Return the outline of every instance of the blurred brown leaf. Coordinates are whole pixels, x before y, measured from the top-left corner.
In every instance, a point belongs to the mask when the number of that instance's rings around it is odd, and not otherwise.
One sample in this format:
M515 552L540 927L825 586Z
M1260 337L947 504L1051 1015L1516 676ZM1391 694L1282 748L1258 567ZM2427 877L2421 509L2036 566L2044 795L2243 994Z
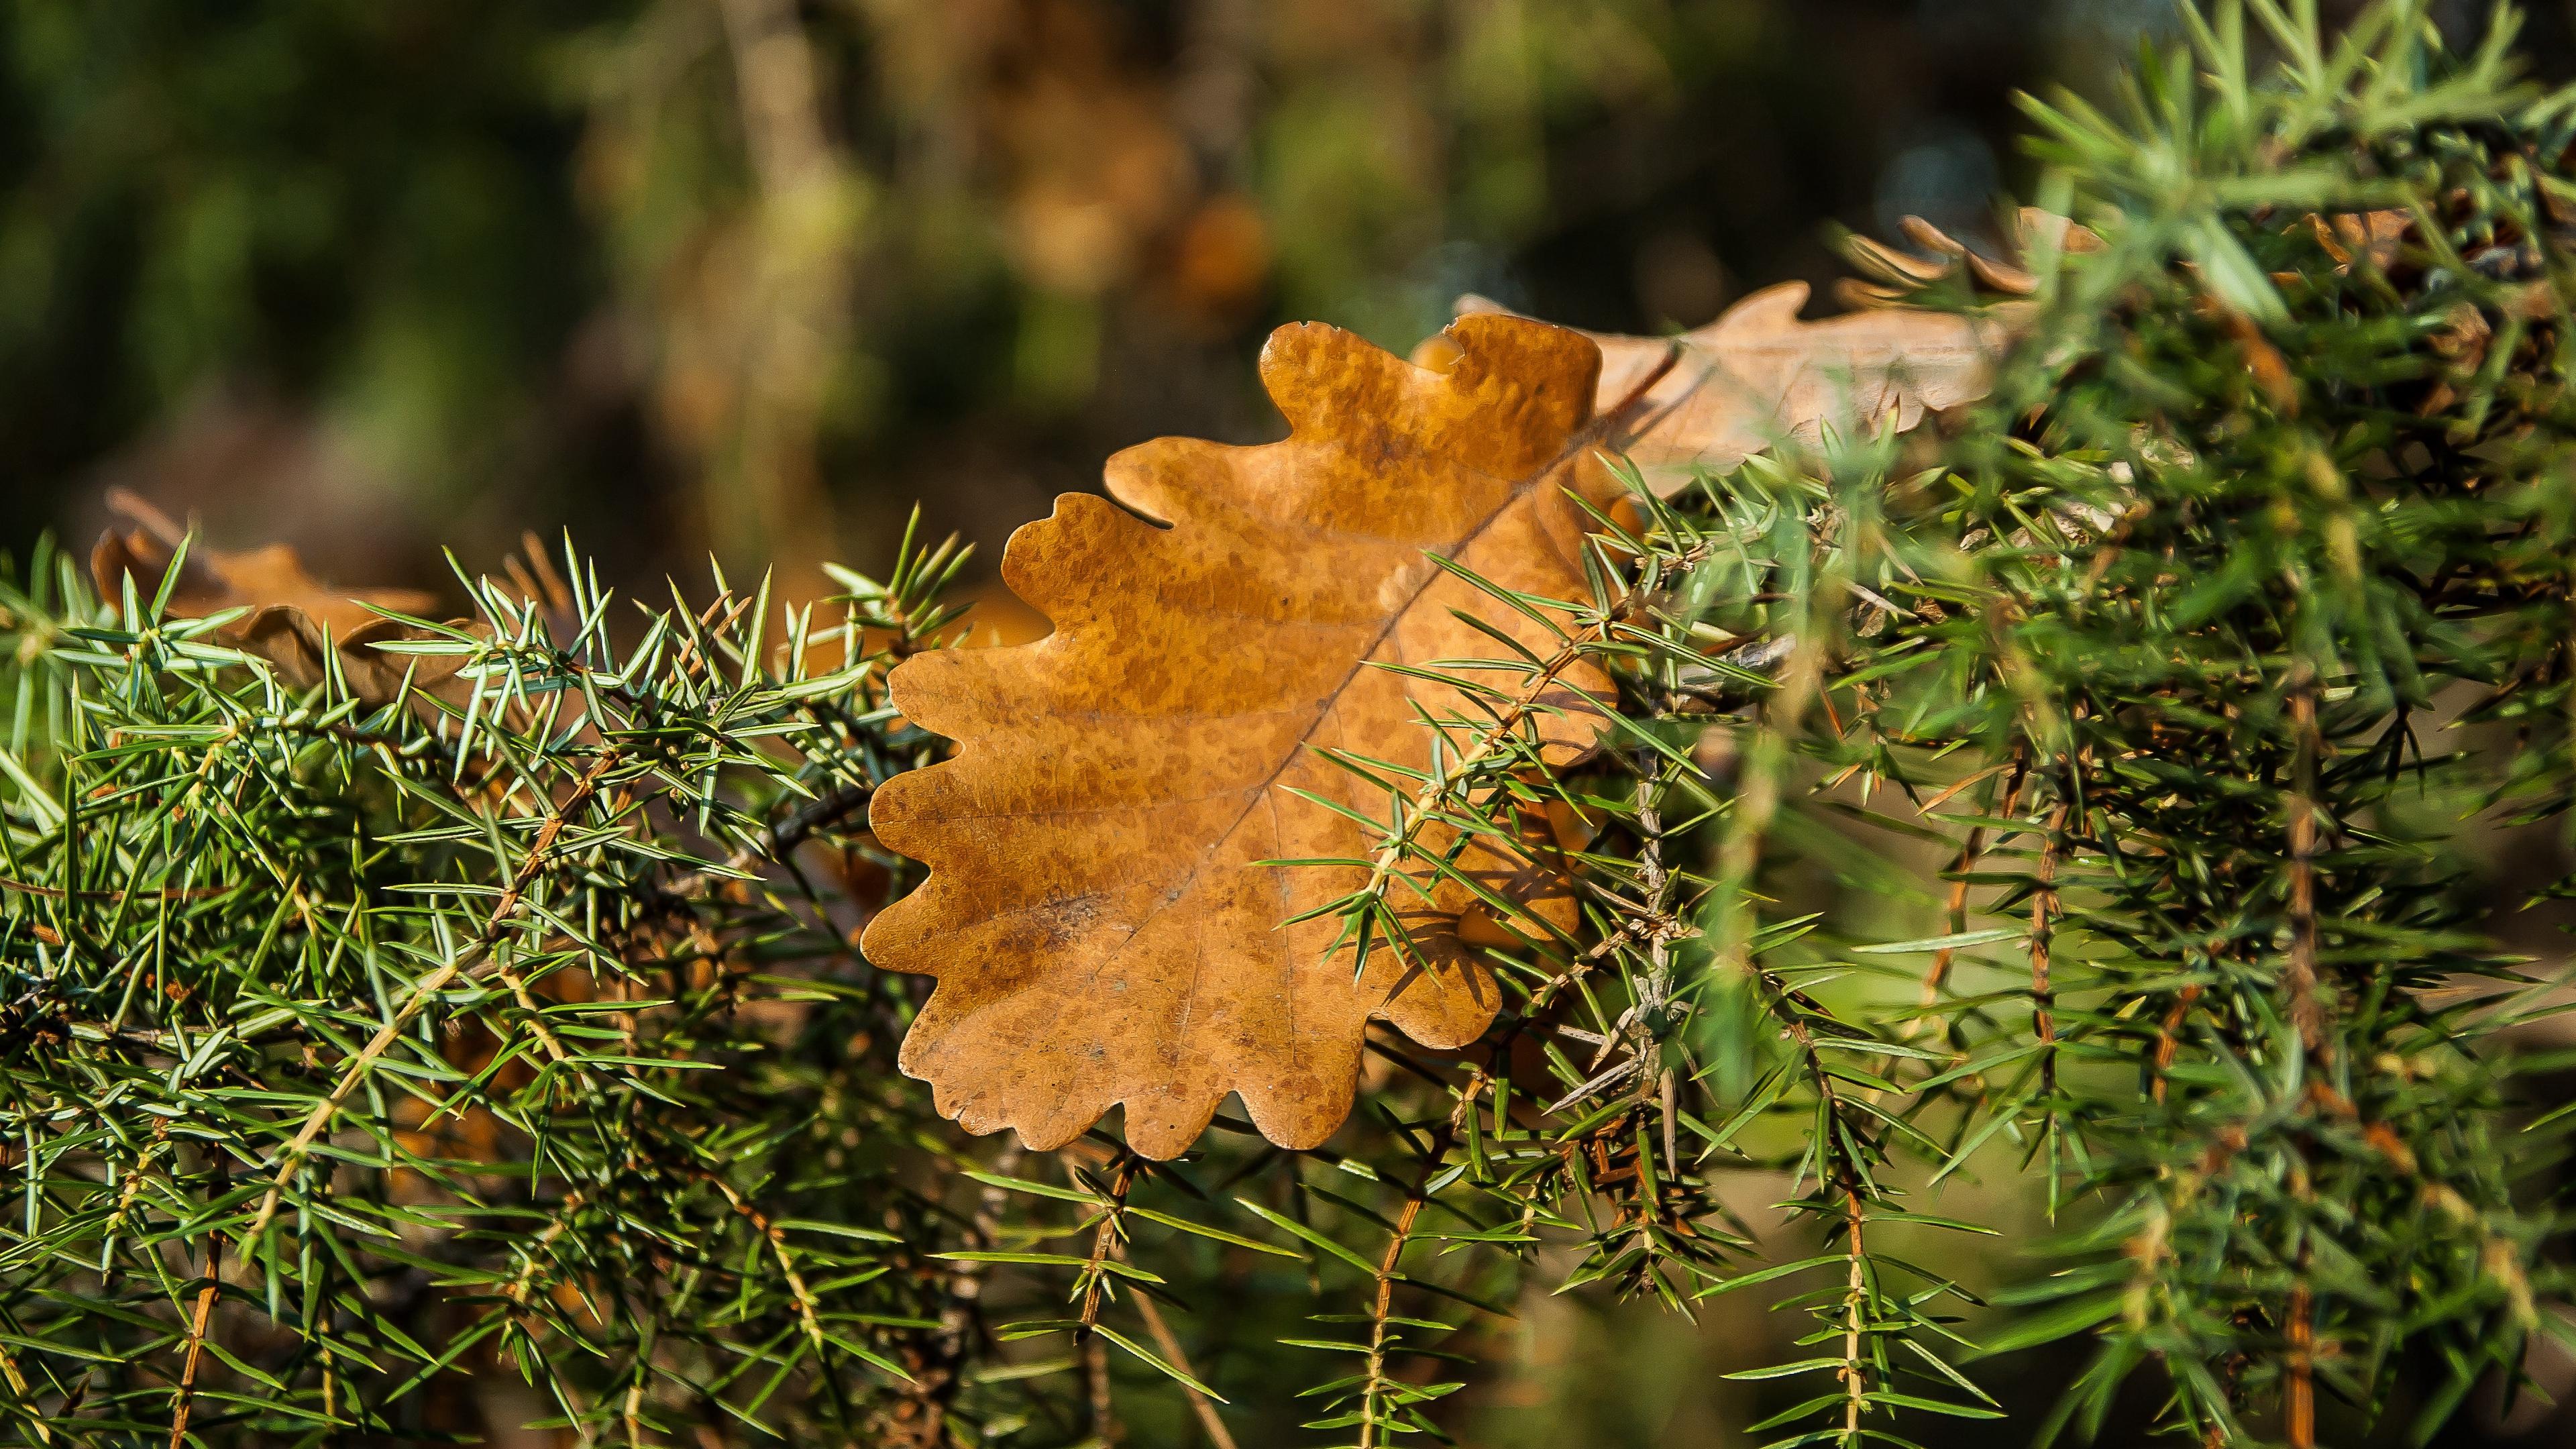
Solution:
M2339 271L2348 271L2356 256L2365 258L2373 269L2385 273L2396 264L2400 249L2415 224L2412 213L2401 210L2380 210L2362 213L2337 213L2330 217L2312 214L2307 219L2322 247L2335 259Z
M423 685L447 678L458 667L451 659L390 654L368 647L380 641L416 637L420 632L376 612L382 610L418 615L435 606L434 595L407 589L343 589L325 585L308 574L294 548L279 543L234 553L199 545L190 545L168 599L168 612L182 618L201 618L238 608L248 611L217 630L223 642L268 660L298 686L319 681L333 652L353 692L372 703L392 699L408 671ZM108 490L107 505L136 526L105 531L92 551L92 578L103 599L116 600L129 576L139 596L148 600L161 588L184 534L161 510L122 488Z
M2011 256L2000 259L1978 252L1919 217L1909 215L1900 219L1900 230L1923 254L1908 253L1865 236L1853 235L1844 239L1842 251L1865 278L1845 279L1836 288L1837 298L1858 309L1908 304L1921 290L1956 274L1963 267L1978 290L2018 299L2036 294L2040 280L2022 263L2036 251L2083 253L2098 251L2105 245L2097 233L2060 215L2028 206L2017 212L2010 239Z
M1914 426L1924 415L1981 397L1989 384L1992 366L2011 333L2012 315L1995 310L1969 315L1900 307L1875 308L1816 321L1799 318L1810 291L1804 283L1785 283L1756 292L1701 328L1668 339L1587 333L1602 349L1597 404L1606 410L1637 399L1639 415L1622 449L1660 495L1678 491L1698 470L1723 471L1793 435L1815 440L1828 427L1844 435L1891 421L1899 431ZM1461 314L1501 313L1500 304L1469 295L1457 304Z
M1788 283L1755 292L1703 327L1666 339L1591 333L1605 354L1597 401L1605 409L1638 400L1641 420L1623 449L1659 493L1670 495L1699 471L1722 470L1793 435L1813 441L1829 428L1843 434L1872 426L1914 427L1924 414L1971 402L1986 391L1993 362L2017 329L2038 280L2017 262L1982 256L1916 216L1900 223L1907 238L1929 255L1912 254L1857 235L1847 240L1844 251L1868 279L1846 279L1837 292L1854 312L1812 322L1799 318L1809 294L1804 284ZM2024 257L2040 245L2077 252L2100 249L2100 237L2063 217L2027 207L2015 219L2015 253ZM2009 298L1964 315L1909 305L1916 295L1964 267L1978 288ZM1457 304L1461 313L1501 310L1498 304L1470 295ZM1416 355L1425 365L1439 365L1437 338Z
M1493 978L1461 938L1480 908L1456 883L1396 885L1417 966L1380 947L1361 972L1328 907L1368 883L1381 835L1335 808L1383 817L1386 791L1319 754L1322 748L1423 770L1432 738L1416 716L1474 712L1457 689L1385 667L1493 654L1496 644L1452 611L1477 615L1546 659L1560 638L1425 557L1437 553L1499 585L1543 597L1579 597L1585 517L1565 489L1606 499L1613 485L1592 459L1607 430L1592 414L1598 353L1577 334L1515 317L1466 317L1447 333L1456 355L1441 373L1413 367L1344 331L1308 323L1274 332L1261 370L1292 434L1257 448L1166 438L1118 454L1106 470L1111 500L1071 493L1011 539L1003 577L1057 625L1033 645L917 655L891 676L894 703L910 718L959 742L954 758L882 786L870 817L879 841L932 867L929 881L869 925L864 948L877 965L941 978L902 1047L903 1069L932 1083L938 1108L975 1132L1014 1126L1033 1149L1063 1145L1117 1104L1134 1148L1164 1158L1188 1148L1230 1091L1271 1141L1304 1148L1324 1141L1348 1114L1368 1020L1381 1016L1424 1045L1453 1048L1480 1035L1500 1002ZM1588 749L1606 676L1571 654L1537 682L1531 722L1552 753ZM1460 865L1508 897L1559 896L1540 910L1562 918L1560 878L1535 846L1468 849ZM1362 863L1284 867L1287 858Z

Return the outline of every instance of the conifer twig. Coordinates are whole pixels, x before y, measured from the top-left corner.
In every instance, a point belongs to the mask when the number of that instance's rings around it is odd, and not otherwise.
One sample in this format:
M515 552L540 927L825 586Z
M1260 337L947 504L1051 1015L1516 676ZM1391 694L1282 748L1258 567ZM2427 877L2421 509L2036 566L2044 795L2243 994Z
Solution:
M2290 704L2296 738L2293 791L2289 798L2291 944L2284 986L2289 996L2291 1018L2308 1053L2321 1057L2327 1049L2327 1017L2321 1001L2317 965L2316 877L2314 861L2317 843L2316 775L2320 748L2313 681L2304 678L2291 689Z
M240 1237L245 1246L258 1241L277 1212L287 1186L308 1151L369 1071L439 990L476 969L488 958L547 862L566 821L589 802L604 777L620 762L621 752L614 747L603 749L563 802L550 815L472 945L414 983L393 1014L344 1069L330 1093L317 1103L283 1151L261 1205Z
M1419 1177L1408 1186L1375 1273L1369 1317L1369 1334L1360 1399L1361 1422L1358 1449L1379 1449L1384 1420L1380 1407L1381 1385L1385 1382L1394 1286L1401 1257L1412 1240L1418 1218L1429 1197L1431 1182L1437 1175L1465 1112L1473 1111L1474 1094L1463 1093L1449 1117L1432 1134Z
M2043 1095L2053 1097L2056 1089L2057 1036L2053 1014L2054 996L2051 980L2053 936L2059 905L2057 877L2069 807L2063 800L2054 807L2047 823L2035 873L2030 918L2029 964L2033 1005L2032 1024L2040 1055L2040 1085ZM2047 1109L2053 1118L2056 1107Z
M1862 1443L1860 1422L1868 1404L1868 1379L1863 1366L1862 1342L1870 1304L1867 1275L1868 1261L1864 1238L1864 1215L1857 1187L1846 1183L1842 1190L1846 1206L1846 1252L1848 1267L1844 1306L1845 1326L1841 1375L1845 1388L1843 1441L1853 1446Z
M220 1286L221 1234L208 1234L206 1254L206 1282L196 1298L187 1329L182 1371L174 1394L169 1449L181 1449L187 1438L198 1375Z
M1952 936L1966 933L1971 875L1984 849L1989 829L1982 823L1971 827L1951 868L1952 880L1946 903L1947 929ZM1953 966L1958 948L1946 944L1935 951L1925 971L1920 991L1920 1006L1927 1014L1938 1002ZM2026 744L2015 748L2007 782L2000 799L1988 812L2000 818L2010 818L2017 807L2021 789L2027 774L2029 757ZM1922 807L1927 811L1938 806L1935 800Z

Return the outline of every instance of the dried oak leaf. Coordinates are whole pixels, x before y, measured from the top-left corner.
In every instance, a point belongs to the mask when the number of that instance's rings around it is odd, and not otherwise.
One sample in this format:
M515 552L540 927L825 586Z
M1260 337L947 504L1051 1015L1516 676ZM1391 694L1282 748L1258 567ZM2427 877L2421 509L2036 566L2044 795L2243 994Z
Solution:
M2020 263L2035 252L2084 253L2104 250L2101 236L2065 217L2032 206L2017 212L2009 239L2011 257L2000 259L1983 255L1918 216L1901 217L1899 229L1921 254L1899 250L1860 234L1849 235L1841 244L1845 257L1865 276L1840 280L1835 288L1838 299L1859 309L1908 304L1927 288L1957 273L1963 266L1978 292L2012 298L2028 298L2038 291L2040 278ZM2007 309L1999 315L2010 320L2019 315Z
M222 642L270 661L292 682L306 686L322 678L326 656L335 650L343 676L356 696L374 703L389 700L398 692L407 671L423 686L455 672L454 658L400 656L368 647L379 641L413 637L417 632L374 611L380 609L418 615L436 603L432 595L408 589L335 589L312 579L291 547L279 543L241 552L228 552L197 545L189 549L167 603L171 615L197 619L239 607L248 611L218 629ZM125 531L107 530L92 550L92 578L103 599L116 600L128 575L146 600L157 592L177 552L180 530L151 505L119 488L109 493L109 505L137 525Z
M1892 420L1899 430L1912 428L1924 415L1983 397L2015 319L2008 313L1961 314L1906 307L1876 307L1816 321L1800 320L1810 290L1802 283L1784 283L1755 292L1703 327L1668 338L1586 333L1603 352L1597 393L1605 408L1646 390L1619 446L1657 492L1670 496L1700 470L1723 471L1795 434L1813 440L1829 427L1845 434ZM1500 313L1499 305L1471 295L1458 304L1466 316Z
M1599 394L1604 408L1653 379L1621 448L1660 494L1676 492L1699 470L1724 470L1794 434L1813 441L1829 426L1843 433L1892 420L1899 430L1914 427L1925 415L1983 397L1999 353L2025 325L2039 279L2017 261L1985 257L1915 216L1900 225L1921 256L1856 235L1845 241L1846 254L1867 278L1845 278L1836 293L1853 313L1812 322L1798 317L1809 295L1803 284L1785 284L1757 292L1702 328L1666 339L1589 333L1605 354ZM2061 216L2026 207L2015 218L2011 240L2015 259L2040 251L2100 251L2101 237ZM1914 305L1920 293L1963 268L1978 291L2001 296L1971 314L1937 312ZM1468 315L1503 310L1489 299L1462 297L1457 310Z
M1467 317L1452 326L1453 363L1434 373L1321 324L1280 328L1263 351L1262 379L1292 429L1284 441L1246 448L1167 438L1121 452L1106 468L1111 498L1072 494L1009 540L1003 578L1056 625L1050 637L1017 647L925 653L900 665L888 684L904 715L957 742L954 758L883 785L870 814L879 841L932 868L926 884L871 922L862 945L874 964L941 978L901 1048L902 1069L933 1084L936 1107L977 1133L1015 1127L1034 1150L1068 1142L1116 1104L1132 1147L1165 1158L1187 1149L1231 1091L1270 1141L1297 1148L1321 1143L1349 1114L1367 1022L1381 1017L1426 1047L1457 1047L1482 1034L1499 1003L1494 981L1460 936L1477 934L1473 893L1444 887L1406 913L1416 966L1381 948L1360 973L1332 918L1284 924L1356 889L1366 869L1262 861L1367 858L1378 837L1310 795L1383 819L1386 793L1318 753L1324 748L1420 769L1431 734L1417 720L1469 712L1458 690L1383 666L1496 656L1499 646L1457 616L1471 613L1545 657L1557 638L1430 561L1436 553L1506 588L1557 599L1582 595L1585 519L1566 489L1606 500L1614 489L1593 455L1607 430L1593 419L1598 351L1578 334L1515 317ZM1583 662L1543 689L1537 727L1549 753L1570 758L1591 745L1608 679ZM1524 899L1554 878L1534 857L1471 850L1467 866Z

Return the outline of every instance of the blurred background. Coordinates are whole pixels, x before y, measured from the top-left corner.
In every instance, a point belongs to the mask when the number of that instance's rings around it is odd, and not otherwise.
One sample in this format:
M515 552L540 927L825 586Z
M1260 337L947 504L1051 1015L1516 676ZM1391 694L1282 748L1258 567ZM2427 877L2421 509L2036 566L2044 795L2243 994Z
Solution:
M1401 351L1442 324L1465 289L1587 327L1650 332L1699 324L1758 285L1834 278L1833 227L1889 234L1906 212L1985 238L2002 198L2028 183L2013 96L2059 85L2102 97L2119 62L2179 30L2166 0L14 0L0 8L0 547L19 552L48 528L85 545L121 485L233 547L284 539L333 582L441 585L444 546L475 568L567 526L620 582L776 565L791 592L819 592L823 559L880 566L912 505L990 549L1121 446L1166 433L1255 442L1278 432L1252 371L1265 333L1284 319L1325 319ZM1723 1445L1775 1395L1716 1375L1776 1351L1796 1325L1726 1299L1703 1326L1534 1295L1463 1428L1481 1445ZM2554 1409L2487 1405L2447 1442L2576 1443ZM2526 53L2553 79L2576 72L2569 0L2529 5ZM1986 1375L2022 1409L2044 1406L2075 1364L2050 1359ZM2445 24L2475 29L2484 0L2444 0Z
M12 0L0 20L0 545L19 549L46 527L85 541L120 483L230 545L284 538L336 583L441 583L443 545L480 567L532 528L550 539L566 524L621 577L776 563L789 588L819 587L818 561L881 562L912 503L990 548L1062 490L1094 486L1108 451L1162 433L1254 441L1276 431L1252 373L1261 338L1283 319L1326 319L1401 351L1445 321L1451 298L1472 288L1565 322L1643 332L1701 323L1753 286L1835 276L1830 225L1887 233L1909 211L1974 236L2025 174L2013 95L2060 84L2099 95L2118 60L2177 29L2168 0L116 0ZM2563 56L2566 13L2544 0L2537 50Z

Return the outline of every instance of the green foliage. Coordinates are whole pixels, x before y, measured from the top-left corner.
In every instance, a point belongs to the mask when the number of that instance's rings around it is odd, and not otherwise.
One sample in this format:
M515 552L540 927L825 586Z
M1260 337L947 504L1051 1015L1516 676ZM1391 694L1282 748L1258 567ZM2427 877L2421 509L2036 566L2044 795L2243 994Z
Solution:
M1809 1320L1783 1360L1749 1373L1775 1443L1909 1443L2004 1412L1982 1355L2078 1338L2092 1358L2041 1432L2100 1433L2124 1385L2148 1384L2162 1423L2210 1442L2323 1443L2400 1410L2429 1435L2484 1377L2511 1382L2568 1292L2562 1130L2535 1078L2570 1065L2534 1032L2561 982L2506 951L2468 863L2499 832L2561 829L2576 792L2576 419L2568 393L2576 97L2514 84L2508 31L2455 56L2406 4L2379 6L2338 39L2259 0L2216 7L2187 53L2150 61L2117 119L2071 101L2034 109L2050 192L2103 246L2045 248L1993 399L1922 434L1799 445L1603 520L1556 652L1443 663L1470 699L1419 776L1353 759L1390 797L1372 882L1337 908L1368 949L1405 951L1405 907L1476 837L1521 850L1534 812L1562 820L1585 919L1570 935L1524 914L1495 960L1507 1007L1484 1043L1447 1057L1381 1038L1351 1126L1321 1151L1272 1150L1232 1116L1176 1163L1136 1159L1106 1130L1047 1158L956 1134L891 1058L926 983L872 973L847 943L911 877L858 822L871 787L939 752L883 700L891 661L947 642L941 550L783 617L760 591L636 612L586 579L543 602L477 584L478 620L398 647L464 664L451 684L371 703L334 678L297 685L146 599L97 600L50 554L2 595L15 647L0 859L0 1113L22 1204L0 1228L0 1347L13 1434L50 1443L424 1441L483 1429L453 1384L516 1375L584 1442L1184 1442L1189 1433L1370 1446L1446 1432L1497 1356L1495 1324L1535 1292L1634 1295L1687 1314L1758 1294ZM1621 680L1619 718L1590 760L1551 767L1528 727L1549 682L1584 658ZM2028 1221L1962 1185L2016 1183L2054 1226L1994 1285L1960 1244Z
M754 644L763 595L656 615L630 649L610 646L608 600L576 581L557 614L485 584L482 630L436 630L411 653L463 655L470 692L443 707L419 695L370 707L333 678L300 695L211 637L217 620L172 622L133 599L103 610L49 560L6 604L26 634L11 752L9 1070L27 1213L11 1245L9 1328L20 1417L50 1402L74 1434L185 1416L200 1437L441 1428L424 1386L467 1357L522 1366L577 1424L631 1422L657 1373L767 1399L788 1374L897 1373L874 1340L921 1308L871 1249L900 1218L849 1219L845 1194L878 1195L887 1105L862 1088L853 1034L885 1032L883 995L818 969L841 945L810 891L744 892L745 867L851 825L872 782L919 759L871 692L889 649L903 649L953 562L934 558L841 615L773 675Z

